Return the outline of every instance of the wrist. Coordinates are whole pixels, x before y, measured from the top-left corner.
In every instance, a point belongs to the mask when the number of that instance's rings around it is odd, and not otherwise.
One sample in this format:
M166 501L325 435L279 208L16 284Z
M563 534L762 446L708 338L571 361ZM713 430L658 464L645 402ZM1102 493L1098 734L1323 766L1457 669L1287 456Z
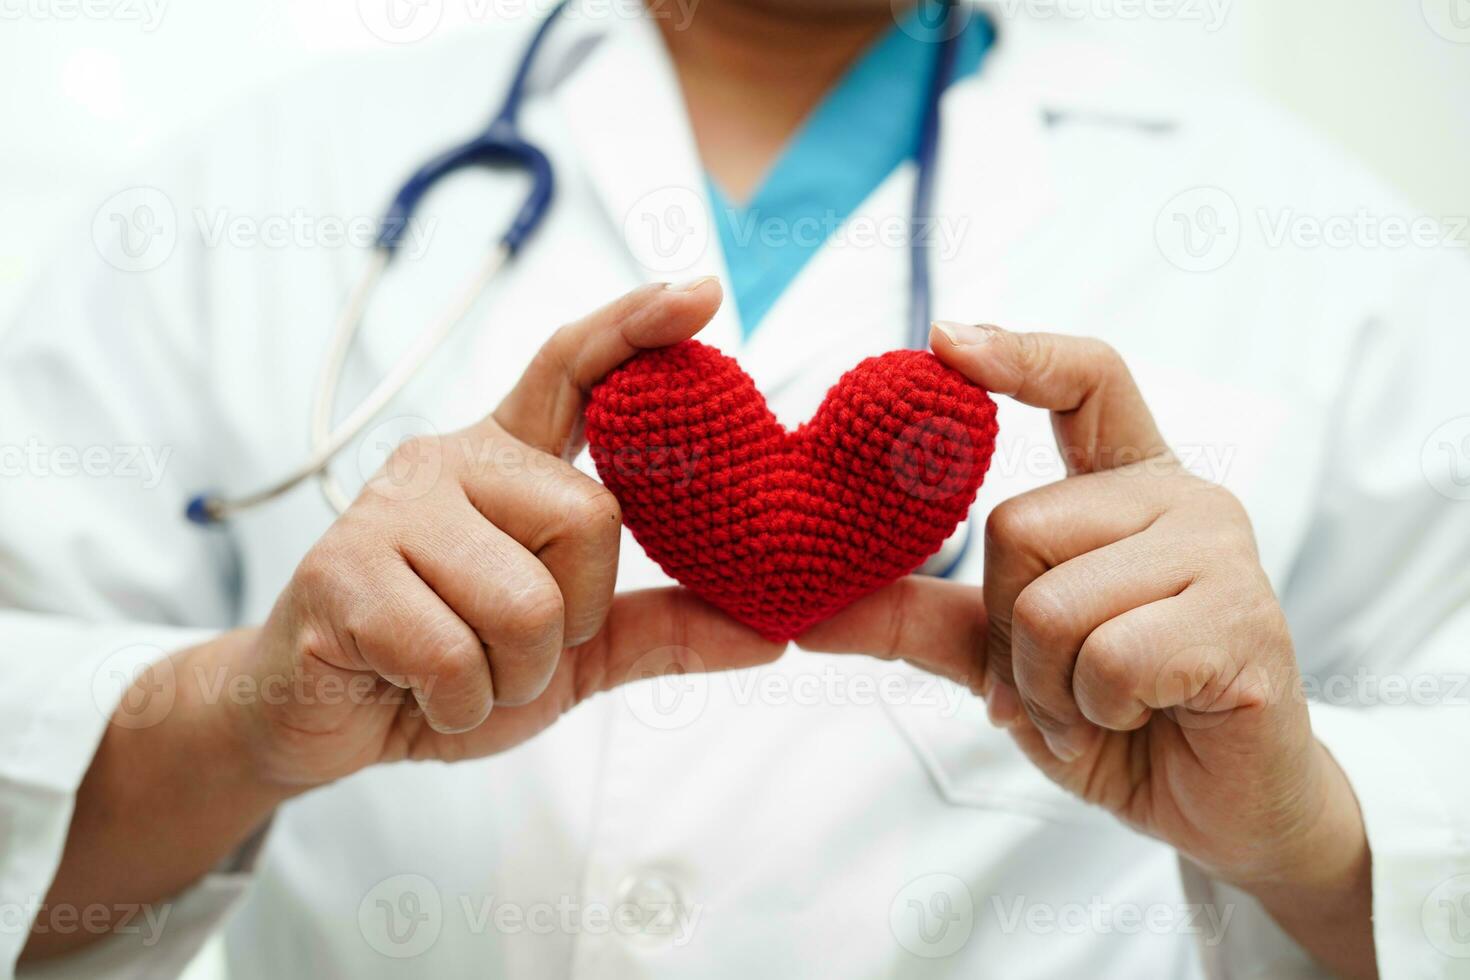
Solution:
M158 902L176 894L215 867L270 818L272 811L288 795L261 779L241 738L237 700L212 683L229 672L219 667L251 641L248 633L232 633L173 655L142 670L115 709L79 788L61 861L46 897L47 906L97 906L119 911L136 904ZM99 935L92 929L33 933L25 948L26 957L42 957L71 949Z
M268 811L305 789L274 778L263 760L268 754L264 746L269 731L261 718L261 694L251 669L257 658L259 628L235 630L178 655L178 707L190 728L195 731L198 748L211 762L214 777L232 786L232 797Z
M1340 892L1344 885L1358 879L1368 867L1370 859L1366 831L1356 796L1345 774L1325 746L1313 738L1310 752L1311 762L1303 782L1305 790L1298 803L1301 813L1297 833L1282 836L1282 849L1270 861L1271 873L1254 879L1233 882L1262 900L1275 895L1331 894Z
M1310 952L1343 976L1375 977L1376 973L1372 918L1372 871L1371 854L1359 803L1346 775L1326 748L1314 738L1312 744L1313 762L1303 801L1303 832L1277 857L1276 871L1269 876L1230 882L1253 896L1272 917Z

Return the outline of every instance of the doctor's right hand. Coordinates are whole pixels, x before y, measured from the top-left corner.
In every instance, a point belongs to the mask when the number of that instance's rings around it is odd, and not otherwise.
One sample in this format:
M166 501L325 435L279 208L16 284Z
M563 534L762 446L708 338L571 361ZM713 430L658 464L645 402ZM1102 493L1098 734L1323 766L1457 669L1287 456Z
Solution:
M710 279L682 287L646 286L554 334L494 414L464 431L402 447L397 462L431 459L434 480L409 492L381 473L305 556L263 627L236 631L179 653L139 676L105 733L79 792L63 858L46 900L48 906L123 909L173 895L231 854L285 799L377 763L408 759L456 760L501 752L535 735L580 701L628 680L690 668L729 669L773 661L783 650L678 588L614 595L620 531L620 511L610 494L567 462L580 450L582 408L591 385L639 350L684 341L706 324L720 303L720 286ZM99 935L90 929L33 933L24 953L27 959L59 954ZM132 717L137 705L165 704L161 716ZM174 677L172 697L154 700L162 675Z
M684 340L705 325L720 303L721 289L713 279L684 287L646 286L554 334L495 413L469 429L438 438L413 440L398 449L396 463L436 474L430 485L405 488L389 477L391 461L303 559L263 628L238 649L239 669L260 678L291 678L286 697L261 699L243 714L243 739L260 774L282 785L304 788L330 781L375 763L403 759L455 760L503 751L539 732L581 700L628 679L686 667L690 648L713 670L749 666L775 659L782 650L679 589L614 594L621 524L619 506L609 491L569 464L580 449L583 405L592 384L639 350Z

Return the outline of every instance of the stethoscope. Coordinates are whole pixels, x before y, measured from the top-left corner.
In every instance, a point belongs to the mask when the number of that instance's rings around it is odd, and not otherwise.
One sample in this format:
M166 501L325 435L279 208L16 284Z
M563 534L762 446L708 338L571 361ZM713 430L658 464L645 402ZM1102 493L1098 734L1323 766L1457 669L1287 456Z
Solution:
M522 137L517 124L528 79L544 40L571 0L561 0L539 25L522 56L502 105L487 128L468 142L441 154L418 169L395 195L384 216L368 267L351 291L337 322L316 388L311 415L311 455L296 469L269 485L235 498L202 493L187 502L186 517L193 523L209 526L279 497L315 477L328 504L340 515L351 501L330 470L332 462L406 386L469 313L481 295L544 220L554 195L555 178L547 155ZM334 427L333 418L338 386L374 291L395 255L418 205L433 186L452 173L473 165L523 172L530 180L530 189L506 231L450 305L431 322L363 400ZM942 0L944 21L941 44L927 91L915 156L917 169L910 228L910 315L908 347L927 348L932 298L927 229L930 224L940 125L940 102L952 78L965 12L956 0ZM922 571L948 577L967 553L972 535L967 521Z

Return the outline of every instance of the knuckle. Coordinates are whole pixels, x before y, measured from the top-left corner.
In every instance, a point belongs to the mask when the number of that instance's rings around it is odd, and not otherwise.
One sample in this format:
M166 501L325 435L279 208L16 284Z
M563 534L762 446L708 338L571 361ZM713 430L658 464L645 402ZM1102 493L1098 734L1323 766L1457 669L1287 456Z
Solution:
M432 691L431 685L457 686L477 670L484 655L483 645L467 630L455 628L446 623L427 624L422 638L414 672L420 679L421 683Z
M1196 544L1201 553L1209 559L1211 564L1230 575L1233 579L1249 582L1256 578L1259 567L1254 537L1250 529L1226 522L1212 524L1198 532L1201 540Z
M1238 570L1241 537L1236 530L1223 524L1212 523L1198 529L1181 543L1200 557L1210 566L1233 573Z
M331 629L310 619L307 619L295 624L291 634L291 648L293 652L292 669L301 671L306 664L313 662L332 662L344 652L338 638Z
M522 649L538 650L560 644L563 628L564 600L560 591L549 578L544 581L539 579L507 593L504 598L503 628L509 642Z
M1128 368L1125 360L1119 351L1110 344L1098 338L1084 338L1084 354L1096 365L1099 373L1105 377L1114 378L1128 374Z
M589 480L591 486L579 488L567 510L565 520L568 534L575 537L602 540L619 536L622 520L622 510L617 498L602 485Z
M1244 518L1245 512L1237 497L1222 485L1181 470L1178 477L1184 487L1191 491L1204 507L1210 508L1218 516L1227 516L1235 518Z
M1188 547L1214 562L1240 555L1254 561L1256 553L1255 536L1249 516L1242 502L1229 490L1218 484L1182 471L1175 478L1177 488L1168 516L1180 539L1188 538Z
M1123 355L1109 343L1094 337L1078 337L1071 340L1072 346L1070 360L1073 364L1083 366L1086 387L1094 393L1105 388L1111 388L1125 382L1131 382L1131 374Z
M1013 634L1024 639L1018 646L1021 652L1032 646L1044 647L1065 640L1067 632L1066 605L1063 599L1055 590L1039 585L1033 584L1022 591L1016 600L1012 613Z
M533 486L545 478L546 474L555 472L555 464L561 462L534 445L523 441L515 435L506 433L493 438L484 439L480 453L475 475L493 475L511 482L522 482Z
M438 640L439 627L424 609L396 594L385 595L375 590L364 589L347 595L339 619L339 626L349 635L358 639L380 640L411 653Z
M1129 653L1133 648L1126 628L1113 621L1099 627L1085 641L1079 655L1078 668L1074 683L1096 697L1132 688L1135 672L1135 660Z
M1226 561L1229 580L1235 582L1243 598L1249 603L1274 607L1277 603L1275 594L1255 552L1253 539L1245 539L1232 549Z
M1254 528L1245 507L1234 495L1222 490L1225 497L1224 505L1228 510L1232 518L1228 523L1239 553L1248 556L1254 566L1258 555L1258 548Z
M1033 538L1039 525L1039 516L1034 505L1024 498L1012 498L998 504L987 517L985 529L985 542L989 552L999 553L1014 550Z
M347 641L360 647L363 639L375 636L382 631L382 624L385 617L370 604L349 601L337 614L335 620L335 628Z
M1030 332L1010 333L1013 339L1012 352L1016 367L1027 377L1046 370L1050 360L1050 346L1043 343L1040 335Z
M572 375L572 352L580 346L581 325L577 322L563 324L557 328L536 353L533 359L533 368L547 376L568 377Z
M458 684L477 671L485 657L484 647L477 639L465 631L458 631L460 635L443 637L436 647L436 653L432 653L427 657L431 670L431 676L441 677L444 683Z
M1026 713L1038 727L1044 731L1054 732L1063 730L1071 723L1061 710L1039 698L1032 692L1025 689L1024 685L1018 689L1018 697Z
M1242 527L1249 527L1249 516L1243 504L1235 494L1221 484L1181 471L1179 478L1194 498L1210 513L1213 522L1237 531Z
M416 466L426 459L441 453L443 449L443 442L438 436L416 435L401 441L389 454L388 461L390 466L397 467Z
M368 481L359 499L377 502L370 513L390 514L405 501L417 499L439 488L446 469L446 459L454 442L435 435L418 435L406 439L391 450L381 466Z
M1255 637L1289 637L1290 633L1285 614L1270 585L1258 567L1252 567L1248 573L1258 580L1256 587L1242 590L1233 610L1239 626Z
M353 536L329 535L313 546L302 559L293 574L292 589L310 597L318 597L334 595L348 589L349 571L362 566L366 557L359 551Z
M309 595L318 594L329 588L336 582L338 575L335 562L325 554L323 546L319 544L309 551L299 564L293 577L295 587Z

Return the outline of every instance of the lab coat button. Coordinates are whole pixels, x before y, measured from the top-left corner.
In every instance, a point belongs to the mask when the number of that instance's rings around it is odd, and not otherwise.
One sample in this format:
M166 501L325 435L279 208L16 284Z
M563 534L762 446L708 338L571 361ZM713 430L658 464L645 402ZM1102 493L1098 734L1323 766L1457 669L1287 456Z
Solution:
M686 921L684 900L679 888L668 876L653 872L628 874L620 884L614 918L621 934L629 938L662 945L690 938L683 935L682 924Z

